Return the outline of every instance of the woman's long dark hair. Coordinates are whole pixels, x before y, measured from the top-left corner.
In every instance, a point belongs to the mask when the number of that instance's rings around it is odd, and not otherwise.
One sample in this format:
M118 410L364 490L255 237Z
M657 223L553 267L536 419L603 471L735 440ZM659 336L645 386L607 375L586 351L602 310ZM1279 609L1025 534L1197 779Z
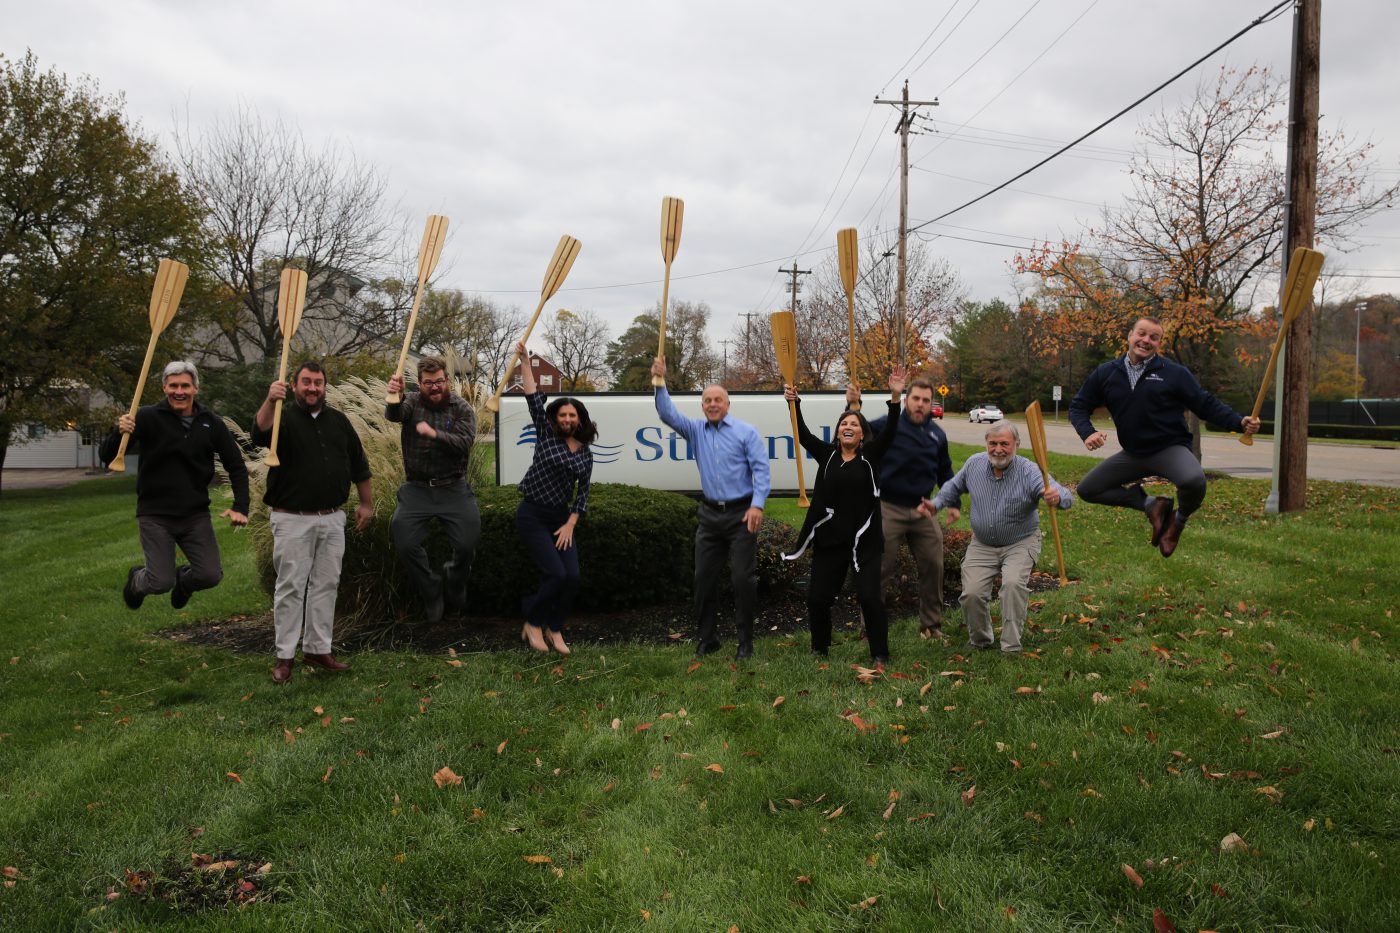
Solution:
M560 408L566 405L574 406L578 415L578 425L573 435L578 440L586 446L592 444L598 438L598 429L596 423L590 420L587 409L582 402L575 398L569 397L561 397L553 400L546 408L546 417L554 427L557 436L565 436L558 430L557 415Z
M840 425L848 415L855 415L862 430L862 440L857 446L858 451L865 442L873 439L872 427L862 412L847 409L842 412L835 424L832 435L832 443L840 447L839 434Z

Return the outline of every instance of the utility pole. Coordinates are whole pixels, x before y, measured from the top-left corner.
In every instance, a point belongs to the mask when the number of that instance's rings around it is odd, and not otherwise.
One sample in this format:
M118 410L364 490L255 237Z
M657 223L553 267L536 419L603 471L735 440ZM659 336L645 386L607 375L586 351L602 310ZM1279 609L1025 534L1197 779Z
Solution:
M746 320L745 333L744 358L744 365L752 371L752 360L751 339L752 319L756 316L756 312L747 312L740 315Z
M901 107L900 120L895 130L900 136L901 171L900 186L900 203L897 254L896 335L898 363L902 366L906 364L907 290L906 246L908 221L908 136L912 120L911 107L940 105L937 98L931 101L910 101L907 78L903 86L901 101L874 99L875 103Z
M798 270L794 259L793 265L791 269L787 269L780 267L780 271L787 275L791 276L791 297L790 310L795 316L797 308L798 275L811 274L811 270Z
M722 378L722 382L728 383L727 357L728 347L731 342L729 339L723 339L719 341L723 347Z
M1320 0L1297 0L1294 19L1292 68L1290 90L1285 233L1279 306L1282 310L1282 282L1286 280L1288 261L1296 247L1313 247L1315 229L1320 57ZM1310 306L1296 316L1286 333L1283 362L1276 382L1274 485L1265 507L1268 512L1302 511L1306 506L1307 452L1310 370L1312 351L1312 316Z

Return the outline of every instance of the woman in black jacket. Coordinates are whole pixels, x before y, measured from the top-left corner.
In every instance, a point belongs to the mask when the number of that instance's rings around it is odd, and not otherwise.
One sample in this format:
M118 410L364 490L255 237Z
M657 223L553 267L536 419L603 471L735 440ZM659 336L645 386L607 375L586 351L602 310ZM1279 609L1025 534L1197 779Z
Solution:
M831 642L831 608L850 568L855 570L857 596L864 616L873 664L879 668L889 662L888 623L881 592L881 558L884 548L878 482L881 459L895 437L906 370L897 367L888 380L891 392L884 430L876 437L862 413L846 410L837 421L831 444L812 434L802 417L800 401L793 385L785 386L785 398L797 403L799 443L819 463L810 510L799 534L796 550L783 558L794 561L810 546L813 552L807 603L813 655L826 656Z

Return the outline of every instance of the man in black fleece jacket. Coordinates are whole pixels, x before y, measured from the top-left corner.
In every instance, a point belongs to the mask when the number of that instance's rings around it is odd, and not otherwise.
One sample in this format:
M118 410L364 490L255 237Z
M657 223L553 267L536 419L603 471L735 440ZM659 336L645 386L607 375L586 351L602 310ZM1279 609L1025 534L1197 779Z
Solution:
M130 568L122 596L128 608L138 609L146 596L170 591L172 606L183 609L193 592L214 587L222 580L220 556L210 517L208 488L214 477L214 455L218 456L228 474L234 495L233 507L220 513L236 526L246 525L249 502L248 476L241 451L222 419L196 402L199 375L193 363L178 360L167 365L163 373L164 401L139 408L135 418L124 412L98 452L104 463L115 458L123 432L131 435L139 450L137 489L137 520L146 564ZM185 553L188 563L176 569L176 546Z
M1189 370L1158 355L1164 328L1155 318L1145 317L1136 320L1128 337L1128 350L1123 357L1104 363L1091 374L1069 406L1069 418L1088 450L1096 450L1107 442L1107 435L1094 427L1089 419L1096 409L1106 405L1118 431L1121 450L1092 469L1079 484L1078 493L1084 501L1145 511L1152 529L1150 543L1165 557L1172 556L1188 518L1203 504L1206 491L1205 473L1191 450L1191 435L1183 414L1187 409L1217 428L1252 434L1259 430L1260 419L1242 416L1201 387ZM1139 482L1148 476L1164 476L1176 486L1180 502L1174 514L1172 498L1146 495Z

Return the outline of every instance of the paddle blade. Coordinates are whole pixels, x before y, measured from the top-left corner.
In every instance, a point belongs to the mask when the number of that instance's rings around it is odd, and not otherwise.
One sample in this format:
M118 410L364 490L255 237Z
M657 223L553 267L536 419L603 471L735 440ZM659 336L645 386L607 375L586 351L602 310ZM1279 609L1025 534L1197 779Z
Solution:
M307 275L303 270L287 267L282 270L278 298L278 316L279 328L285 340L290 340L295 334L302 318L307 288Z
M660 242L664 262L670 265L678 250L683 222L684 204L682 199L671 197L663 197L662 204L660 231Z
M154 283L149 309L149 319L152 333L158 335L166 329L176 312L189 275L188 266L183 263L169 259L160 259Z
M797 361L797 348L795 318L791 311L781 311L770 314L770 323L776 359L786 384L796 385Z
M838 231L837 238L839 268L844 289L848 296L853 294L857 280L859 259L857 230L853 228L846 228Z
M420 246L418 277L420 285L430 277L440 258L445 240L449 222L447 217L440 215L429 215Z
M1324 261L1324 255L1318 251L1299 246L1291 256L1284 291L1281 328L1286 328L1308 304Z
M580 242L567 234L561 237L544 275L541 292L542 302L546 301L558 291L568 274L581 248Z

